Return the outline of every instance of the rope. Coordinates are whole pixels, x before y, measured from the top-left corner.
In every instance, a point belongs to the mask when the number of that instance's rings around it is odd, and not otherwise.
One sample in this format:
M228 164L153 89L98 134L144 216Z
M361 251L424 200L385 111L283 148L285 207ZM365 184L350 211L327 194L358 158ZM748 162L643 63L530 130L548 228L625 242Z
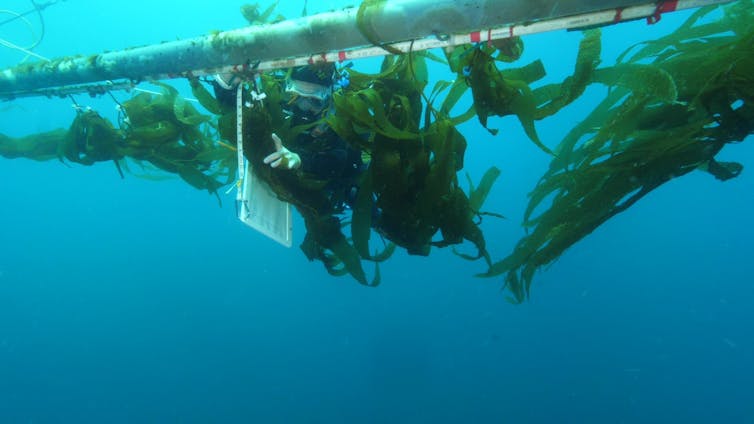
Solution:
M34 8L22 13L14 13L16 12L11 13L13 17L0 22L0 26L3 26L18 19L20 19L27 15L37 12L40 12L50 6L54 4L58 3L58 0L52 0L45 3L39 3L34 0L31 0L32 5L33 3Z
M15 50L20 51L24 53L28 56L32 56L37 58L46 62L50 62L51 60L26 48L19 46L8 41L0 38L0 46L6 47ZM21 62L25 61L26 59L25 57Z
M0 9L0 14L8 14L13 16L13 17L0 23L0 26L19 19L23 22L35 40L28 46L20 46L0 37L0 46L19 51L27 55L20 61L23 62L31 56L47 62L51 60L32 51L30 51L40 44L44 37L45 31L45 25L41 10L55 2L55 1L41 5L36 3L32 0L32 4L34 5L34 9L21 13L6 9ZM26 17L29 13L37 12L39 16L41 27L41 32L38 37L31 22Z

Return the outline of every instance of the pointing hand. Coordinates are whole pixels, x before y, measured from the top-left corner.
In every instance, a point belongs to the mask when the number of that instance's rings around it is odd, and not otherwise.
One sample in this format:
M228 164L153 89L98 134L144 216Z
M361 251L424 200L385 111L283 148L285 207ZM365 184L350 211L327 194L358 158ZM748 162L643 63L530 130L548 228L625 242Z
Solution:
M273 168L290 169L296 169L300 168L301 164L300 156L284 147L280 138L273 132L272 137L276 151L264 158L263 163L268 164Z

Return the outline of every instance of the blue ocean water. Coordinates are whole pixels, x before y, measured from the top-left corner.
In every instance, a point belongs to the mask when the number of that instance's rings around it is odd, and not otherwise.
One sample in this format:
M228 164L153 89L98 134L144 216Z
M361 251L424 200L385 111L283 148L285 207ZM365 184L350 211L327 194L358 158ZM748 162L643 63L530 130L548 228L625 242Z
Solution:
M330 278L319 263L309 263L297 248L286 249L246 228L235 217L233 195L223 196L222 202L175 179L152 181L127 175L123 181L110 163L90 167L17 159L0 161L0 423L463 423L754 423L754 302L751 217L754 213L754 141L751 136L743 144L727 146L718 158L744 163L741 177L722 183L699 171L668 183L598 229L535 278L531 300L519 306L506 303L500 279L476 279L484 264L467 262L439 249L426 258L398 253L381 268L384 283L376 289L362 287L349 278ZM46 36L35 52L49 57L90 53L187 37L243 25L238 2L199 3L133 2L107 6L95 0L67 0L45 10ZM528 194L546 168L548 159L527 140L515 118L492 119L489 126L502 129L495 138L473 121L462 128L469 142L466 167L476 181L493 163L503 171L486 205L509 219L486 219L483 226L493 257L505 257L523 234L520 225ZM0 133L16 136L67 126L75 115L68 100L33 99L0 104ZM553 82L571 73L580 34L561 32L527 37L524 62L542 57ZM604 29L604 63L608 64L628 45L671 32L689 13L677 13L652 26L639 22ZM543 140L553 146L605 92L593 87L579 102L537 126ZM0 27L0 39L29 41L24 27ZM17 63L23 55L0 46L0 68ZM115 109L111 99L78 99L106 114ZM309 2L309 13L344 6L342 2ZM289 1L280 10L286 16L300 15L303 2ZM28 10L29 1L4 0L2 9ZM295 246L303 239L303 224L297 220Z

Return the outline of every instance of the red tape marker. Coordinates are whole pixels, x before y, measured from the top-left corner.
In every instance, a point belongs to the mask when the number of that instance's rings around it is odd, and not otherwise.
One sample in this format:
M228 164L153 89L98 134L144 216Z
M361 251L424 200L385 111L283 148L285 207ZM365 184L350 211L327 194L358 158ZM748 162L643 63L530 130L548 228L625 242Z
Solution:
M669 1L664 1L658 4L653 14L653 15L647 17L647 23L651 25L656 23L660 21L663 13L673 12L677 10L678 0L673 0Z
M616 23L619 23L622 19L622 15L624 8L617 8L615 14L614 21L612 22Z

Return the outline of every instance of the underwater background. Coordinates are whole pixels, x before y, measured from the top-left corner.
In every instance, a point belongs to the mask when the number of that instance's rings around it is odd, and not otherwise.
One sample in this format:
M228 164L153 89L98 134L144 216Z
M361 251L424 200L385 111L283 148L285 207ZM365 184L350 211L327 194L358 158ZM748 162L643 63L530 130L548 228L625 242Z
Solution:
M129 422L234 423L459 423L754 423L754 227L754 141L751 136L741 144L726 146L717 159L741 161L745 168L739 177L723 183L699 171L669 182L606 223L535 277L530 300L518 306L507 303L501 278L481 279L473 275L485 271L483 263L462 261L449 250L433 250L429 257L409 256L401 251L381 267L383 282L378 288L363 287L350 278L330 278L320 263L309 263L299 249L304 227L297 218L293 249L286 249L245 227L235 218L234 193L216 199L174 177L156 181L127 174L123 180L110 162L90 167L0 158L0 423L124 423ZM132 2L106 5L95 0L67 0L45 9L45 39L35 51L47 57L91 53L189 37L245 25L237 2ZM474 120L462 125L469 144L465 168L476 182L491 164L503 170L484 208L507 216L506 221L487 217L482 225L494 260L506 256L524 233L520 225L529 193L545 170L549 159L528 140L515 117L489 120L501 133L494 137ZM75 114L68 99L31 99L0 103L0 132L15 137L69 125ZM541 57L552 82L572 73L580 34L561 32L524 37L526 53L517 66ZM603 64L610 64L628 45L672 32L690 13L667 14L656 26L640 21L603 29ZM604 89L593 85L579 101L536 126L543 141L553 147L604 95ZM33 39L19 22L0 27L0 38L23 44ZM76 98L106 115L116 113L112 99ZM0 46L0 68L16 65L25 55ZM301 16L304 1L284 1L278 10L287 17ZM347 2L309 3L309 14L345 6ZM1 8L20 12L32 7L28 1L4 0ZM449 79L443 66L432 62L430 72ZM379 61L368 61L355 67L371 71Z

